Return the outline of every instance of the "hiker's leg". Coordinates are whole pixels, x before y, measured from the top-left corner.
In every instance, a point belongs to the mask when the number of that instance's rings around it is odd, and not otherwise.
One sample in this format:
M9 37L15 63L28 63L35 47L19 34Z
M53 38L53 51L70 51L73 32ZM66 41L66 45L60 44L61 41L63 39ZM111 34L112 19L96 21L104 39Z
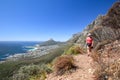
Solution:
M91 54L91 47L89 47L89 51Z
M90 49L87 45L87 53L89 57L90 54Z
M91 54L91 50L92 48L88 46L87 51L89 57Z

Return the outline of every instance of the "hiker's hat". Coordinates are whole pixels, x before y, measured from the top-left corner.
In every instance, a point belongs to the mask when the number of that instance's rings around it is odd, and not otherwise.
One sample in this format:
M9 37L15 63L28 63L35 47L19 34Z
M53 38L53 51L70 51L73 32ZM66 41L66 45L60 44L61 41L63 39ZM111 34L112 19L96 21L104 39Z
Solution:
M89 32L87 36L91 36L91 32L90 34Z

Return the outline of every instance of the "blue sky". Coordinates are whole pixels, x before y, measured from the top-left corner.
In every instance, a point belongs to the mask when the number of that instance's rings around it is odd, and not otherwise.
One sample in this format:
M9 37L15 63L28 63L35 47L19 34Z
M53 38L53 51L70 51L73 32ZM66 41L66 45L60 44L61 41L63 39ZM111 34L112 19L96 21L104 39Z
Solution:
M72 37L72 34L74 34L78 32L80 32L89 24L94 20L95 20L97 16L101 14L104 15L107 11L112 5L116 0L0 0L0 41L44 41L49 39L52 38L58 41L65 41Z

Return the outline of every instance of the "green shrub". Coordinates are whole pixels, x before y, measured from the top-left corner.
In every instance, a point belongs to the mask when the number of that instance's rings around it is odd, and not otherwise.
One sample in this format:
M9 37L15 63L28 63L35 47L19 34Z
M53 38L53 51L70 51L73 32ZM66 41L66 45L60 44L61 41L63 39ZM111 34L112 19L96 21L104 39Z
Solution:
M16 74L13 75L13 80L30 80L31 79L31 80L36 80L37 78L42 78L42 80L44 80L46 78L46 73L49 73L53 71L44 64L43 65L33 65L33 64L28 66L23 66L23 67L21 67ZM43 79L44 78L44 79Z
M84 54L85 52L86 51L82 48L78 46L71 46L73 47L69 48L68 52L67 50L65 54Z
M29 76L30 77L28 74L18 73L19 74L15 74L12 79L13 80L29 80Z

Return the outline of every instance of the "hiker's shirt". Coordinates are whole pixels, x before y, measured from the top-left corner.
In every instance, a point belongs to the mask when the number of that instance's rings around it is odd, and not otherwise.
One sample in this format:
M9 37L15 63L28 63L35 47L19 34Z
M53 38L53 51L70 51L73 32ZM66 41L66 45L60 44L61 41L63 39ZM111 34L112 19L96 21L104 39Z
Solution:
M93 41L92 37L87 37L86 40L87 47L88 45L90 47L91 46Z

